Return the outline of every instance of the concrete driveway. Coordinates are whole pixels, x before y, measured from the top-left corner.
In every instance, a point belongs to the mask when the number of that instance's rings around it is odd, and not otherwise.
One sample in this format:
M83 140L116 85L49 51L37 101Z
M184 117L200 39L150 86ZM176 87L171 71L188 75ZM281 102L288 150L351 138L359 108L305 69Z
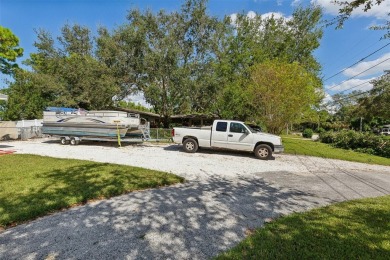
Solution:
M0 259L197 259L208 259L237 244L252 228L261 227L266 219L346 200L390 194L390 167L370 165L311 157L287 155L276 155L275 160L265 161L254 159L253 155L247 154L203 150L195 154L182 153L179 145L153 145L127 146L121 149L109 145L93 144L74 146L62 146L57 142L37 141L3 143L19 153L31 153L66 158L75 158L139 166L166 171L185 177L188 181L183 184L158 189L135 192L107 200L91 203L49 216L0 232Z

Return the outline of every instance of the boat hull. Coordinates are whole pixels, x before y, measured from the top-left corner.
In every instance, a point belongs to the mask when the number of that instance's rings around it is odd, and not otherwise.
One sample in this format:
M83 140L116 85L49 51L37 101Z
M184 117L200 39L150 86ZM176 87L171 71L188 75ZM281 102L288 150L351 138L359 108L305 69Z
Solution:
M44 122L42 128L42 134L65 136L74 136L80 137L84 136L93 137L118 137L118 133L120 137L124 137L129 127L124 125L105 124L83 123L58 122L57 122Z

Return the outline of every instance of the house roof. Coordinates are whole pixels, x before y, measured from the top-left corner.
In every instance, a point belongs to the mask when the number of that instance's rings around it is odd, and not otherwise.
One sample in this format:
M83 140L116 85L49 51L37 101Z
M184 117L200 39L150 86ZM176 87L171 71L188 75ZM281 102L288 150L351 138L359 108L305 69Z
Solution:
M8 96L3 94L0 94L0 100L4 100L7 101L8 100Z
M137 114L144 115L152 117L160 118L160 115L159 115L155 113L142 111L133 109L129 109L125 108L116 107L113 109L120 111L128 112L129 113L133 113Z
M169 117L172 119L176 119L180 118L185 119L218 119L219 117L218 115L214 114L182 114L180 115L173 115ZM161 118L161 116L159 114L132 109L116 107L115 107L112 109L119 111L123 111L125 112L138 114L148 116L150 117Z
M181 115L174 115L170 117L173 118L177 118L192 119L196 118L198 119L202 118L203 119L215 119L219 118L219 116L215 114L185 114Z

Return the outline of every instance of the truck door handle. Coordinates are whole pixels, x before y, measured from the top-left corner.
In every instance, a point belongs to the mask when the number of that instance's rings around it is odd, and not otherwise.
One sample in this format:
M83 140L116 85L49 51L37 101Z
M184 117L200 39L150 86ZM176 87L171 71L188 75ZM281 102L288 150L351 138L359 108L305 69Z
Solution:
M233 137L233 134L229 134L228 137Z

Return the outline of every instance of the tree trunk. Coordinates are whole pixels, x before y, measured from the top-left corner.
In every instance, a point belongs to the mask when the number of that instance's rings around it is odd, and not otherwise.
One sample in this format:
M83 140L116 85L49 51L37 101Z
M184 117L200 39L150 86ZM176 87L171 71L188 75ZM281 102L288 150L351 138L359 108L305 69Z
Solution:
M170 117L168 115L164 115L163 120L163 127L165 128L169 128L170 121Z

